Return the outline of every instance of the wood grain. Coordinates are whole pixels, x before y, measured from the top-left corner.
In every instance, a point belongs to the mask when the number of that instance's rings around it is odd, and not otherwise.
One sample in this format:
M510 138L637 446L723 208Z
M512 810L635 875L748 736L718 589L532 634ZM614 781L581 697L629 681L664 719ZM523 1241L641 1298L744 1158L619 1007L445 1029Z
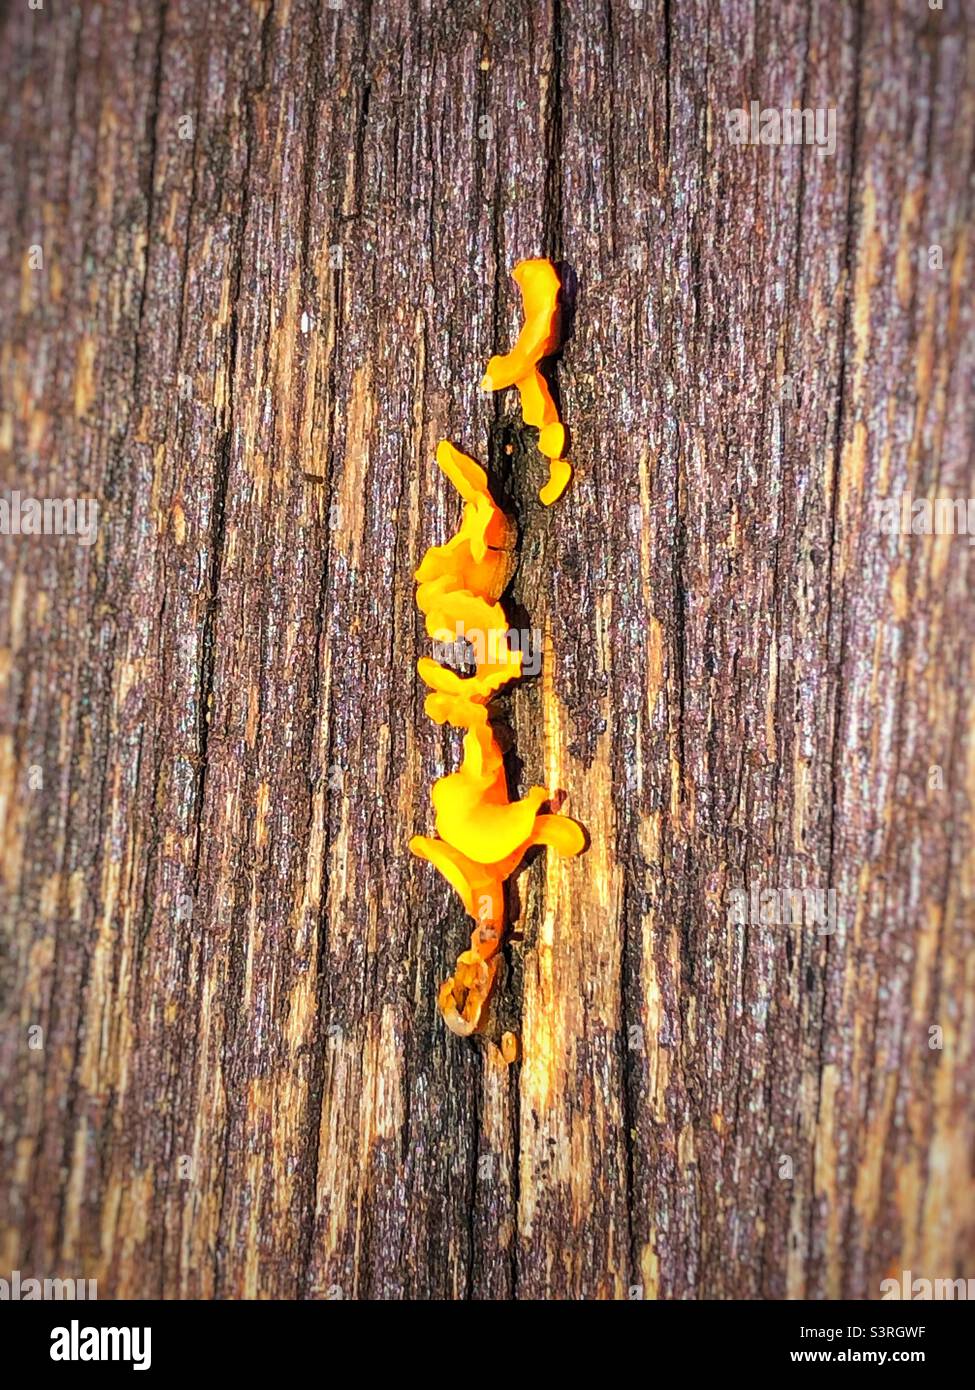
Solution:
M877 498L972 493L974 14L968 0L753 5L736 0L486 3L110 0L97 5L6 6L0 132L0 451L4 492L99 500L98 541L0 536L0 892L0 1271L97 1278L100 1296L380 1298L877 1297L882 1277L975 1275L975 952L973 558L966 537L882 535L873 518ZM505 701L522 781L563 787L592 844L577 862L534 862L517 880L523 916L497 1007L521 1035L523 1061L505 1070L494 1048L448 1035L434 999L469 931L459 901L405 843L432 828L429 785L458 760L457 740L424 718L414 662L427 648L413 601L413 569L458 524L457 500L432 461L442 436L484 461L522 530L512 607L545 638L545 670ZM482 367L518 330L513 263L543 253L566 263L575 319L557 373L577 477L551 511L535 500L545 470L513 402L477 393ZM836 150L733 145L726 113L751 102L836 109ZM729 922L729 895L743 887L834 889L839 929Z

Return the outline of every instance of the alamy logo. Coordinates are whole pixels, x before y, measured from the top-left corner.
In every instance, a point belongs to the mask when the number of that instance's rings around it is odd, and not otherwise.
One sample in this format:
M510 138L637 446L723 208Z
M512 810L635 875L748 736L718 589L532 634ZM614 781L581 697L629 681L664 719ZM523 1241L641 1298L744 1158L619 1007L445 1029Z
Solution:
M90 547L97 537L98 502L94 499L24 497L20 491L15 490L6 496L0 496L0 535L18 536L63 535L76 536L80 544Z
M12 1270L9 1280L0 1277L0 1301L37 1301L44 1300L97 1301L97 1279L88 1279L23 1277L20 1270Z
M899 1279L891 1277L882 1280L880 1286L882 1300L929 1301L967 1300L975 1299L975 1278L937 1279L914 1278L911 1270L903 1270Z
M806 888L764 888L753 884L748 887L733 887L728 894L728 925L777 926L804 925L815 928L820 935L833 935L839 924L838 899L836 889Z
M541 671L542 648L542 635L539 630L510 628L506 630L494 629L485 630L467 627L457 622L453 634L446 628L438 632L433 644L433 659L441 664L457 669L472 665L480 667L487 665L499 666L508 663L510 652L521 652L520 674L525 677L536 676Z
M833 155L836 148L836 108L762 108L759 101L753 100L748 108L732 108L727 111L727 128L730 141L737 145L793 146L804 145L814 146L824 153Z
M77 1320L72 1320L68 1327L55 1327L51 1333L50 1359L57 1361L131 1361L135 1371L150 1369L151 1363L151 1328L81 1326Z
M876 499L873 506L875 529L882 534L923 535L967 535L969 545L975 544L975 499L943 497L932 498L914 498L910 491L897 496Z

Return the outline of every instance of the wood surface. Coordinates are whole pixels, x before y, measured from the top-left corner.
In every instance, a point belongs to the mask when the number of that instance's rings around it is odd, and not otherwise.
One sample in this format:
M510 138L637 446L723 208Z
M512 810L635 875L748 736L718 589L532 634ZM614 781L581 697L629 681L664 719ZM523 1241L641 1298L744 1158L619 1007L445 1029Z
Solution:
M0 536L0 1271L97 1278L99 1297L527 1298L876 1298L885 1275L975 1276L975 704L975 555L964 536L884 535L874 522L878 497L972 494L974 11L968 0L753 4L740 0L565 0L439 4L396 0L119 0L43 6L8 0L0 24L0 492L99 500L98 539ZM456 894L405 846L432 829L429 786L458 762L459 741L424 717L415 659L429 650L413 600L415 565L458 526L459 501L433 461L441 437L483 461L522 532L511 612L544 637L545 669L503 702L520 782L563 788L592 845L578 861L534 860L516 880L522 912L496 1009L521 1038L522 1060L506 1069L494 1045L449 1035L434 1000L471 930ZM533 254L563 262L574 314L556 374L577 475L555 508L536 501L545 469L513 398L478 393L487 357L511 344L521 320L510 268ZM726 114L751 102L836 109L836 148L734 145ZM734 889L833 889L838 929L728 921Z

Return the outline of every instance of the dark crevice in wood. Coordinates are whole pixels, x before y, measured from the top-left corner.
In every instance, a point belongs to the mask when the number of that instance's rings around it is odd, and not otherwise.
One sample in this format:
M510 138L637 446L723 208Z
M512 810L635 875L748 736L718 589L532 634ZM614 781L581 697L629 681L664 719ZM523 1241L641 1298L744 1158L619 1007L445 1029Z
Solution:
M241 184L241 210L230 295L230 327L228 349L226 415L224 428L216 452L216 470L213 491L207 602L205 610L198 686L199 692L198 774L195 803L194 902L199 894L209 753L209 729L214 691L216 627L226 534L226 515L235 427L236 377L243 299L243 264L252 198L252 164L257 133L253 99L266 88L268 48L273 22L274 0L268 0L261 26L259 41L259 82L247 95L247 115L244 125L244 157ZM234 1076L233 1045L244 990L245 948L240 936L231 938L226 969L229 1026L225 1040L223 1061L225 1085ZM229 1191L230 1154L235 1130L232 1104L225 1120L219 1177L220 1213L213 1271L215 1296L222 1296L224 1279L223 1242Z
M832 443L833 460L832 487L829 506L830 541L826 574L826 637L830 661L830 683L833 687L830 727L831 744L828 761L832 791L826 854L826 888L834 887L836 811L840 796L843 704L843 663L846 649L843 595L837 620L840 629L839 652L834 659L834 566L845 428L848 353L850 349L851 309L854 293L858 225L856 203L859 144L861 136L861 83L864 41L864 3L860 0L855 12L852 46L854 109L851 137L843 262L845 269L844 304L838 342L839 362L835 401L835 425ZM818 1053L820 1078L826 1061L826 1035L829 1016L830 935L825 935L822 950L822 1004ZM817 1216L815 1199L809 1201L808 1250L811 1264L814 1257L814 1228ZM816 1129L821 1121L821 1085L816 1098Z

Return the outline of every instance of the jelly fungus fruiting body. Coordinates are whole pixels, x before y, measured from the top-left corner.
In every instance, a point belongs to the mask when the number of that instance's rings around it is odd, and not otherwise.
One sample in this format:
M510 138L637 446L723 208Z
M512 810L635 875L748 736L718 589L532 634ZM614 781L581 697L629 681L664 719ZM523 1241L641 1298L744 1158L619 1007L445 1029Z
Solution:
M492 356L481 384L483 390L501 390L513 385L519 389L524 422L539 430L538 450L549 460L549 478L538 494L545 506L554 503L564 491L571 477L571 465L564 458L565 432L549 387L537 364L558 349L560 341L561 317L559 298L561 283L553 262L545 257L520 261L512 273L522 295L523 325L513 348L507 354Z
M431 640L466 646L475 653L473 674L466 675L428 656L418 660L418 673L429 690L424 707L431 719L464 731L462 761L458 770L439 779L431 790L437 837L413 836L410 850L436 867L456 891L475 924L469 948L459 956L454 974L439 988L438 1005L450 1030L467 1037L483 1026L505 931L504 885L532 846L544 845L567 857L580 853L585 843L581 827L566 815L541 809L553 800L551 791L535 786L514 803L509 799L503 756L490 723L489 703L503 686L521 674L522 653L510 646L507 619L499 600L514 571L514 525L493 500L484 468L445 440L437 448L437 463L464 501L460 528L446 544L429 548L416 572L416 601ZM559 279L551 260L541 259L519 262L513 273L523 296L524 324L514 347L507 355L492 357L482 385L494 389L517 385L526 422L539 429L539 449L550 461L550 478L539 494L546 505L558 499L571 477L571 466L562 457L566 434L537 363L559 345ZM513 1033L503 1034L500 1051L507 1063L516 1059L519 1044Z

